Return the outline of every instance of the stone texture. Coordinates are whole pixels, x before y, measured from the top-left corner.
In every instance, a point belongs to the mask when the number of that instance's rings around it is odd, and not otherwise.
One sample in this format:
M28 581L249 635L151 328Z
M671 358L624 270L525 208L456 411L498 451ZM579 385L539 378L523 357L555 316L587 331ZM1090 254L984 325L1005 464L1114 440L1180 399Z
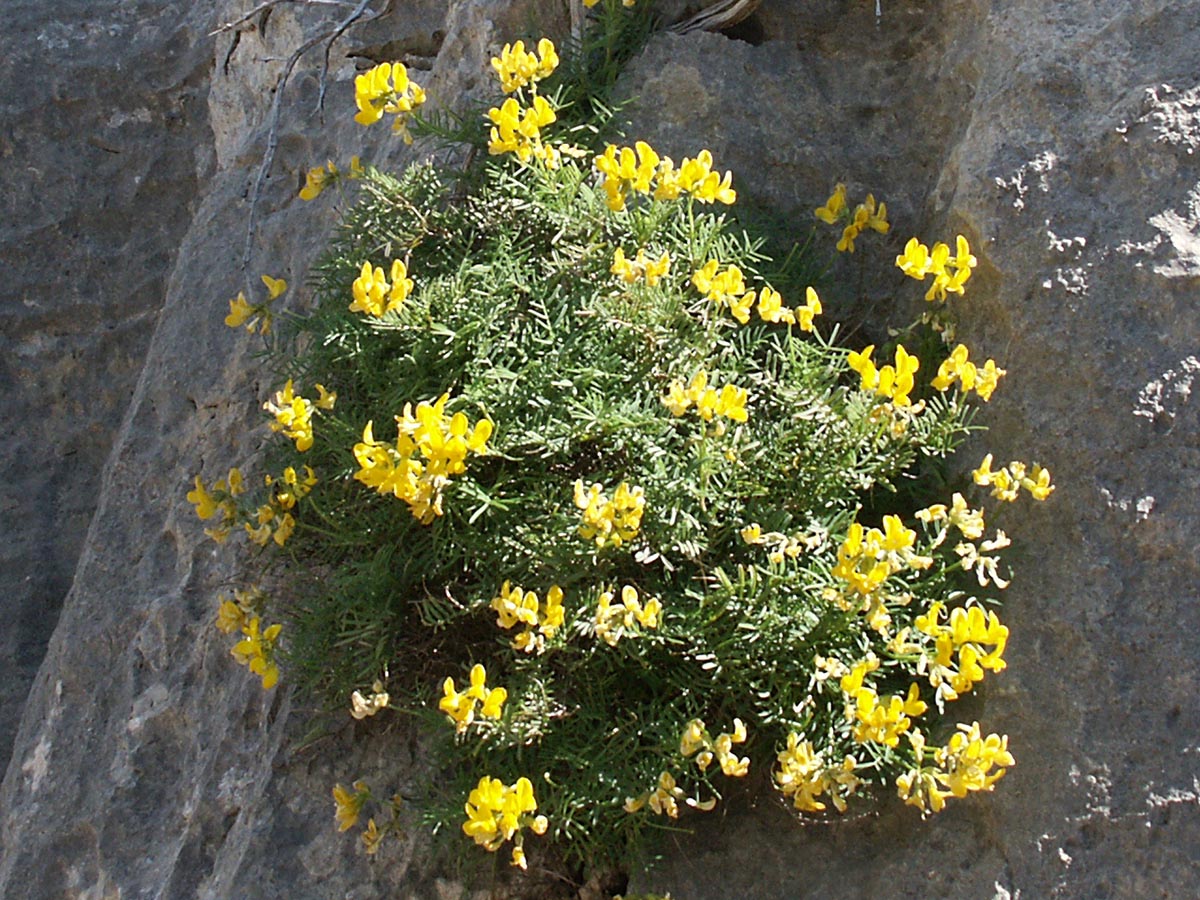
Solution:
M205 98L212 60L194 4L67 0L50 5L26 1L6 4L0 44L0 267L0 425L8 438L0 462L0 514L5 538L0 556L0 716L0 759L7 761L23 703L70 584L95 503L102 469L140 370L178 244L212 162Z
M1006 606L1010 666L965 713L1009 734L1019 762L992 796L962 801L928 823L897 805L844 821L798 826L769 792L740 797L672 843L657 869L635 874L634 885L694 900L722 897L1140 898L1192 896L1200 838L1197 738L1199 541L1200 419L1191 390L1200 367L1196 297L1200 276L1200 8L1188 0L1063 4L1046 0L884 0L882 22L868 0L767 0L736 35L658 36L626 74L627 93L640 96L629 131L677 158L707 145L747 200L792 217L801 235L835 180L888 201L895 232L836 264L826 307L871 331L912 317L919 295L887 265L909 234L936 241L964 232L981 260L962 310L960 338L1011 371L982 417L992 430L965 454L971 464L986 450L1049 464L1060 487L1047 504L1006 510L1019 570ZM3 312L17 399L15 438L3 461L7 542L3 584L15 615L44 624L38 605L53 592L18 594L27 575L64 585L82 522L97 503L71 592L28 701L0 796L0 895L19 900L56 897L464 897L459 881L430 869L419 825L372 866L331 825L329 785L361 776L407 788L421 776L420 742L381 723L353 724L309 744L286 689L266 695L234 665L211 623L213 594L237 573L233 560L202 539L182 494L191 472L213 473L255 452L263 438L252 342L220 324L225 300L266 271L298 284L334 213L329 197L305 206L294 198L304 167L353 153L402 164L406 150L348 121L354 61L400 53L427 67L434 97L479 91L491 51L525 30L534 2L393 3L387 16L348 33L335 49L326 122L315 111L318 59L304 59L289 88L249 272L239 273L250 194L264 146L269 91L283 59L329 12L289 5L205 44L209 21L168 4L57 4L54 20L28 3L2 71L6 122L39 108L28 129L4 130L6 186L0 240L11 275ZM99 44L90 64L141 73L141 78L59 78L86 101L72 104L18 86L53 53L61 27ZM142 163L76 161L58 140L120 119ZM90 491L80 464L36 465L95 416ZM161 141L171 97L204 98L208 113L192 102L177 144ZM58 161L75 181L16 177L43 157ZM120 378L141 371L120 431ZM66 241L74 282L41 247ZM140 201L138 189L162 172L170 183ZM110 440L113 448L101 481L93 473ZM130 338L88 335L110 325ZM64 359L86 337L78 365Z

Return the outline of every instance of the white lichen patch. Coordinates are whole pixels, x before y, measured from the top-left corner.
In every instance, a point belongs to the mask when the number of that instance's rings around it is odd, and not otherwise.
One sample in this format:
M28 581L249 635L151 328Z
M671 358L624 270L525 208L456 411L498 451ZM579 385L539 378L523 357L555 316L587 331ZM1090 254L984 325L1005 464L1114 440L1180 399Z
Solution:
M1178 364L1147 383L1139 393L1137 403L1133 411L1134 416L1155 420L1161 418L1174 419L1180 408L1190 399L1195 378L1200 371L1200 359L1195 354L1182 359Z
M1048 175L1055 167L1060 159L1052 151L1045 151L1028 162L1023 164L1007 179L996 177L993 182L1002 190L1013 193L1012 207L1017 210L1024 210L1031 186L1042 193L1049 193L1050 189Z
M1156 501L1154 497L1148 495L1134 500L1130 498L1117 498L1106 488L1101 488L1100 493L1108 508L1124 512L1134 509L1136 516L1136 520L1140 522L1147 520L1155 505Z
M1137 121L1141 124L1147 124L1154 130L1156 141L1183 148L1190 155L1200 148L1200 85L1180 92L1167 83L1155 87L1146 89L1143 100L1146 111Z

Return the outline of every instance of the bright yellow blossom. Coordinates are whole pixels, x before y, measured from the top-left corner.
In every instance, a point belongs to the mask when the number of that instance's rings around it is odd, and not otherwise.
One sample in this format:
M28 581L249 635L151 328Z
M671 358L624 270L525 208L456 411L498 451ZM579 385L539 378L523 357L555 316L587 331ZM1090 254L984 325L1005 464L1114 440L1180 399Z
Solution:
M281 432L290 439L295 439L297 450L304 452L312 447L314 440L312 421L313 403L294 393L293 382L289 378L283 390L276 393L273 399L264 404L264 408L273 415L274 419L270 424L272 431Z
M559 58L553 43L547 38L542 38L537 44L537 54L525 51L524 41L517 40L513 45L505 44L499 57L492 57L491 64L501 83L501 87L504 93L511 93L549 76L559 64Z
M908 276L920 281L932 273L934 279L925 296L926 301L945 301L949 293L964 294L965 285L977 263L976 257L971 254L968 241L960 234L956 239L956 254L951 258L949 247L945 243L936 242L931 250L914 237L909 240L905 247L904 253L896 257L896 265Z
M806 288L806 305L797 307L794 313L795 320L802 331L812 332L814 328L814 318L822 312L822 305L815 289L810 286Z
M484 718L499 719L502 714L503 705L507 697L507 690L502 687L488 689L486 685L486 671L482 665L477 664L472 667L469 677L470 683L461 693L456 689L453 678L447 677L443 684L443 696L439 702L439 709L443 712L455 723L457 733L463 733L476 719L476 709L478 705L480 715Z
M498 595L491 602L490 607L497 612L497 625L507 630L519 625L526 627L514 637L513 647L526 653L542 654L548 640L563 626L565 619L562 588L554 584L547 592L544 603L540 603L536 593L512 586L506 580Z
M512 864L524 869L527 865L523 847L523 828L527 827L536 834L545 834L549 823L545 817L532 815L538 808L529 778L521 777L512 786L505 786L502 781L485 776L471 792L465 806L467 818L462 827L465 834L490 852L496 852L507 840L513 840Z
M425 92L417 83L409 79L406 68L401 62L389 63L385 62L356 77L355 84L355 100L359 110L354 119L360 124L368 126L380 120L384 114L394 114L393 131L402 135L405 143L412 144L412 138L407 128L407 117L426 100Z
M670 261L669 254L665 252L656 261L647 257L644 249L639 248L635 260L627 260L622 249L618 247L614 252L613 262L610 271L621 278L626 284L633 284L643 280L651 287L657 286L660 281L669 271Z
M992 496L1007 502L1015 501L1022 486L1034 500L1044 501L1055 488L1051 483L1050 472L1039 465L1034 464L1029 475L1024 463L1015 460L1006 467L995 471L991 470L993 455L989 453L978 468L972 473L976 485L991 487Z

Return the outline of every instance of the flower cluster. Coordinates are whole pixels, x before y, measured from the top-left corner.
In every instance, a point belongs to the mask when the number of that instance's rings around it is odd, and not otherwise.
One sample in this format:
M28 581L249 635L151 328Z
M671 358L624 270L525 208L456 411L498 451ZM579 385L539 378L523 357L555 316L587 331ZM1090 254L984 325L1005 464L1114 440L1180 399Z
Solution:
M369 126L380 120L384 114L394 114L393 132L401 134L406 144L412 144L412 137L407 128L407 117L426 100L425 92L417 83L409 79L406 68L401 62L383 63L356 77L355 84L355 100L359 110L354 118L360 125Z
M688 722L680 740L680 753L685 759L695 755L698 768L703 772L716 760L724 774L731 777L743 777L748 773L750 761L748 757L739 758L732 748L734 744L745 743L747 736L746 726L741 719L735 717L733 731L729 733L722 733L713 739L701 719L693 719Z
M358 780L348 789L339 784L335 785L332 791L335 807L335 816L339 831L344 832L355 826L358 822L366 805L374 799L368 786L365 781ZM375 855L387 834L391 833L399 835L402 831L399 819L402 800L401 795L397 794L391 798L389 816L381 829L373 816L369 818L361 836L366 855Z
M456 689L453 677L447 677L443 684L443 696L439 702L439 709L446 714L456 724L456 732L462 734L476 719L476 707L479 706L479 714L484 718L499 719L502 714L504 702L507 698L507 690L502 687L488 689L486 685L486 670L481 664L475 664L470 671L469 678L470 682L461 693Z
M708 385L708 375L702 368L693 377L686 389L681 381L673 381L661 401L675 417L684 416L690 408L694 408L697 415L706 422L712 421L715 416L723 416L733 421L741 423L748 421L748 414L745 407L748 397L747 389L727 384L718 391Z
M601 0L583 0L584 6L588 8L594 7ZM636 0L622 0L622 5L626 8L632 8L636 5Z
M932 251L915 237L909 240L903 253L896 257L896 265L908 276L920 281L932 274L934 279L925 296L926 301L946 301L948 293L963 294L972 269L978 264L976 258L971 254L968 242L962 235L958 235L956 241L956 255L951 257L948 245L940 242L934 244Z
M858 765L853 755L846 755L839 767L827 764L822 754L815 751L813 743L792 732L788 734L787 747L777 754L778 768L773 774L776 787L787 798L791 799L795 808L802 812L821 812L827 805L816 798L827 793L838 812L844 812L847 807L847 798L859 788L861 780L853 774Z
M268 290L268 299L259 305L251 304L247 301L243 292L239 292L236 298L229 301L230 311L223 321L228 327L237 328L244 325L249 332L253 333L257 327L260 334L266 335L270 330L274 315L268 307L286 291L288 285L285 279L277 279L264 274L260 278Z
M889 399L895 408L904 408L912 406L910 394L914 387L914 376L919 367L919 359L907 353L903 345L897 345L895 353L895 365L889 364L877 369L871 357L875 346L870 345L862 351L849 353L847 360L849 367L861 376L861 389L865 391L874 391L879 395Z
M886 203L877 204L872 194L868 194L864 201L851 212L847 203L847 193L845 184L839 182L825 204L814 211L815 217L828 224L837 224L846 220L842 235L837 244L837 250L841 252L854 252L856 239L863 230L869 228L885 235L891 227L887 219Z
M879 668L879 661L872 653L840 678L840 686L845 699L845 717L852 725L852 738L859 743L877 742L893 748L897 746L901 735L909 729L913 717L922 715L928 708L920 698L920 689L916 683L911 684L907 696L893 695L881 699L872 686L864 684L865 676Z
M354 445L353 452L360 468L354 475L355 479L383 494L390 493L408 504L414 516L424 524L429 524L442 513L442 492L452 476L465 472L465 460L469 453L486 453L486 442L494 429L490 420L481 419L472 428L466 415L460 411L449 418L444 411L449 395L443 394L435 403L420 401L414 413L411 404L406 404L403 415L395 417L398 432L394 447L373 438L373 423L369 421L364 428L361 442Z
M677 819L680 811L678 801L683 800L687 806L703 811L709 811L716 807L715 797L703 802L689 796L678 786L675 777L664 770L660 775L655 788L636 797L626 797L623 807L625 811L631 813L637 812L648 804L654 813Z
M662 608L660 601L656 598L650 598L643 604L639 598L638 591L632 585L625 585L621 592L621 602L615 605L612 591L605 591L600 594L594 619L594 633L610 646L616 646L621 637L634 631L635 624L647 629L656 629L660 623Z
M294 530L295 522L293 511L298 501L308 495L318 481L311 467L305 466L303 479L299 476L294 467L285 467L281 478L277 479L268 474L264 478L266 486L274 489L267 503L260 505L255 514L254 523L246 522L245 526L249 539L260 546L265 546L270 539L282 548Z
M709 260L703 267L693 273L692 284L708 299L723 307L728 307L735 318L742 324L748 324L750 317L750 313L756 298L756 293L748 290L741 269L735 265L730 265L721 272L718 260Z
M994 611L985 613L979 606L957 607L950 612L947 625L940 622L946 605L936 600L926 614L916 617L913 624L917 631L933 639L935 652L932 658L924 653L919 669L926 673L930 683L935 688L938 703L955 700L984 678L985 671L1001 672L1006 666L1003 656L1009 633Z
M633 284L643 280L651 287L657 286L659 282L669 271L670 261L669 253L664 252L658 260L649 259L642 248L638 250L635 260L627 260L623 250L619 247L614 250L613 262L610 271L621 278L626 284Z
M256 587L247 589L235 589L232 598L222 594L218 598L218 613L216 619L216 626L223 634L232 634L246 628L252 617L264 606L265 596Z
M981 368L970 362L966 345L958 344L947 359L941 363L937 375L931 382L932 387L940 391L946 391L958 379L964 393L974 389L982 400L988 402L1001 377L1006 374L1006 370L998 368L993 359L988 359Z
M488 151L490 155L513 153L523 164L536 157L554 169L559 163L560 151L553 146L542 142L541 129L555 122L557 118L554 108L544 97L537 95L529 107L522 109L515 99L509 96L499 108L493 108L488 111L488 117L492 123Z
M538 807L529 778L521 777L512 786L505 786L501 780L484 776L471 792L466 805L467 821L462 825L464 833L490 852L496 852L507 840L513 840L512 864L523 869L528 868L523 846L522 828L527 827L536 834L545 834L548 828L548 820L543 815L533 816Z
M490 607L497 612L497 625L507 630L520 624L526 627L514 637L512 647L527 653L540 653L544 651L546 642L564 625L563 590L557 585L553 585L547 592L544 604L540 603L536 593L512 586L506 580L502 585L499 595L492 599Z
M359 276L352 284L353 301L349 306L349 311L362 313L378 319L401 306L413 289L413 281L408 275L406 264L398 259L392 262L390 270L390 284L381 267L372 267L370 262L364 262Z
M363 177L365 170L361 163L360 158L356 155L351 158L350 167L344 175L332 161L328 161L324 167L320 166L309 169L306 174L306 182L299 194L300 200L311 201L321 194L325 189L343 177L353 180Z
M263 690L269 690L279 681L279 669L274 658L277 639L283 627L279 624L274 624L262 630L260 616L253 616L240 627L244 638L232 648L231 653L237 662L248 667L250 671L261 677Z
M696 158L685 158L677 170L669 157L661 157L645 142L637 141L634 148L607 145L604 153L593 158L595 167L604 177L602 184L608 206L614 211L624 211L629 194L652 195L655 200L675 200L686 194L703 203L719 202L728 206L736 201L736 193L731 186L732 173L726 172L723 178L712 167L712 156L708 150L701 150Z
M993 455L989 453L973 473L974 482L978 485L990 487L992 496L1006 502L1016 501L1021 488L1025 489L1034 500L1044 501L1054 490L1048 470L1035 463L1031 470L1022 462L1012 461L1008 466L995 471L991 469Z
M595 483L585 489L582 481L576 481L574 488L574 504L582 511L582 522L578 529L578 535L586 540L594 541L598 550L607 547L617 548L633 539L638 534L645 506L645 498L642 488L623 482L618 486L611 501L604 492L601 484Z
M199 475L194 476L194 490L187 492L186 499L196 506L196 515L203 520L211 518L218 513L223 517L218 525L205 529L205 533L217 543L223 543L237 519L239 510L236 498L245 492L242 474L238 468L231 468L228 474L227 480L217 480L211 487L207 487Z
M907 568L924 569L932 565L932 559L918 555L913 551L916 535L914 531L905 527L898 516L888 515L883 518L883 530L875 528L865 529L859 522L851 523L846 538L838 550L838 562L831 572L834 576L845 581L851 592L865 596L875 592L889 576Z
M304 452L311 448L314 440L312 420L314 409L318 408L326 410L333 409L336 399L336 393L329 392L321 385L315 385L318 392L318 399L312 402L294 392L293 381L289 379L282 390L276 393L273 399L266 402L263 406L275 419L270 424L272 431L281 432L288 438L294 440L298 451Z
M990 734L983 737L978 721L968 725L960 723L946 746L934 750L934 767L923 767L925 753L924 738L917 732L911 736L917 759L917 767L896 777L899 798L923 811L940 812L949 797L963 798L970 792L992 790L995 783L1015 761L1007 746L1007 735Z
M499 57L492 57L491 64L499 79L504 93L512 93L527 85L533 85L552 74L560 62L554 44L547 38L542 38L537 45L537 53L527 52L523 41L519 40L511 45L505 44Z

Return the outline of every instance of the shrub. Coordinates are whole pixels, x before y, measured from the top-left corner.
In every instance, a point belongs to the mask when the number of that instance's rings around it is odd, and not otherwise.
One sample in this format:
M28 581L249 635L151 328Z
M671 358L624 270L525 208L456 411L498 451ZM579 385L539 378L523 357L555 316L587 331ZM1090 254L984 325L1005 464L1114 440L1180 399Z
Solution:
M250 503L238 469L211 487L198 476L190 497L218 540L239 528L258 546L278 545L287 557L288 603L246 590L221 601L219 627L243 635L233 652L271 687L282 669L289 679L361 719L388 711L427 720L444 775L422 800L428 818L525 867L527 834L545 835L571 863L628 865L667 820L712 809L741 778L770 782L802 814L821 814L886 785L924 813L993 784L1013 762L1005 738L945 717L945 706L1001 670L1008 631L992 609L1004 532L986 538L983 512L959 494L931 497L942 463L970 429L969 391L987 401L1004 370L971 362L966 347L938 351L944 311L910 330L921 358L898 341L883 355L841 347L795 255L778 264L727 215L737 193L706 150L676 164L642 142L623 147L600 140L598 105L576 81L556 77L557 51L546 39L530 52L517 43L492 62L508 97L489 111L475 150L463 167L418 162L397 176L357 163L311 170L303 198L352 178L359 194L310 277L316 309L272 331L270 362L282 386L267 406L277 445L265 497ZM423 94L398 63L359 76L359 122L392 115L400 135L453 131L417 114ZM905 275L930 282L932 304L963 293L975 260L962 236L954 248L911 241L896 262ZM887 209L870 197L851 211L841 184L816 216L842 229L837 249L850 252L862 232L888 232ZM973 479L1003 501L1052 491L1046 470L1015 463L993 472L989 455ZM281 282L264 278L271 298L255 306L239 294L226 322L266 332ZM347 830L375 803L368 785L334 788L339 826ZM399 797L370 817L362 836L370 853L399 825ZM603 21L623 28L611 1Z

